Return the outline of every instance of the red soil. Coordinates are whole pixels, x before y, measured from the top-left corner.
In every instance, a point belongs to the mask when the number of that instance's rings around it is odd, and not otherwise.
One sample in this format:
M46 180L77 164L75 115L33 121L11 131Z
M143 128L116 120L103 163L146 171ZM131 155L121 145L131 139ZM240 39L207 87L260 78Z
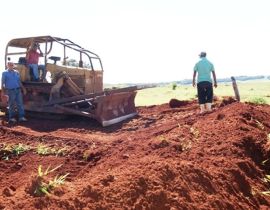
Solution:
M107 128L100 127L95 121L79 118L62 121L42 120L31 118L28 122L14 126L4 125L3 120L0 129L0 209L104 209L150 209L154 210L179 209L270 209L270 198L261 193L270 189L269 183L263 181L266 174L270 174L270 160L262 163L270 157L270 143L268 135L270 131L270 106L239 103L226 99L226 101L215 101L215 111L202 115L198 114L198 106L195 101L182 104L175 108L170 108L169 104L138 108L139 114L136 118ZM60 168L51 173L51 178L69 173L64 184L53 190L49 196L37 196L34 192L38 166L42 165L44 171L50 164L52 168L63 164ZM38 155L35 148L40 144L56 149L66 148L66 153L59 155ZM18 155L3 149L9 145L18 145L19 143L30 146L30 150Z

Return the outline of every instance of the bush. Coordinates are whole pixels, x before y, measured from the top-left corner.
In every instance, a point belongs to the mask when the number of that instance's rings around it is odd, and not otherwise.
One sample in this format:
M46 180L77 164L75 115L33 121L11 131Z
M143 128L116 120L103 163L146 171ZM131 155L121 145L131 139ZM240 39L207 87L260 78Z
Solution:
M258 97L251 99L249 102L256 104L267 104L266 100L265 99L260 97Z

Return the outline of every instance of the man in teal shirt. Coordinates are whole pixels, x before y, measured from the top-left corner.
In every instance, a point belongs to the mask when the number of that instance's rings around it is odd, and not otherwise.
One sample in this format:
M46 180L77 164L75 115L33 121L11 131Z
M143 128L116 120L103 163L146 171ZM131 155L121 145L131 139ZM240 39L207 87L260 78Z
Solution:
M197 87L198 99L200 107L200 113L202 113L206 111L211 111L211 109L213 98L213 87L211 75L212 72L212 74L214 82L214 87L217 87L217 84L215 72L213 64L207 59L206 58L206 52L201 52L199 55L201 59L199 62L197 62L194 68L193 79L193 87L195 87L196 85L196 81L195 83L197 72L198 74L197 81Z

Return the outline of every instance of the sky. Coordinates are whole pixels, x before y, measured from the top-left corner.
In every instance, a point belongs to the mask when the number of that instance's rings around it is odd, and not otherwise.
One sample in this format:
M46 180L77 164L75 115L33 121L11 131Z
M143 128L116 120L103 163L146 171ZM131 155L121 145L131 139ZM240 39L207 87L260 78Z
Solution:
M8 41L15 38L49 35L69 39L87 49L94 52L100 56L104 69L104 83L147 83L177 81L184 79L191 79L194 65L199 59L198 54L202 51L207 51L207 57L214 65L217 78L245 75L249 76L260 75L270 75L270 64L269 60L270 50L270 0L264 0L78 0L58 1L48 0L44 1L38 0L10 0L0 2L0 21L1 25L0 42L0 66L5 70L4 61L5 48Z

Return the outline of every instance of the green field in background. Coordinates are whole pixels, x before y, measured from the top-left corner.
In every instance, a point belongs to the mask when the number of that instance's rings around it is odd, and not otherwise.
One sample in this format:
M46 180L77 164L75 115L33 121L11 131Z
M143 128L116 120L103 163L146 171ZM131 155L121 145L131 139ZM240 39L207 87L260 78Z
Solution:
M135 99L136 106L142 106L155 105L167 103L173 98L180 100L188 100L196 98L197 93L196 88L192 87L192 85L178 85L174 91L172 88L172 84L162 87L158 87L139 90ZM263 80L261 81L237 82L241 100L241 102L252 101L260 99L264 100L268 104L270 104L270 80ZM220 83L217 88L214 88L214 95L218 97L227 96L234 96L234 91L231 83Z

